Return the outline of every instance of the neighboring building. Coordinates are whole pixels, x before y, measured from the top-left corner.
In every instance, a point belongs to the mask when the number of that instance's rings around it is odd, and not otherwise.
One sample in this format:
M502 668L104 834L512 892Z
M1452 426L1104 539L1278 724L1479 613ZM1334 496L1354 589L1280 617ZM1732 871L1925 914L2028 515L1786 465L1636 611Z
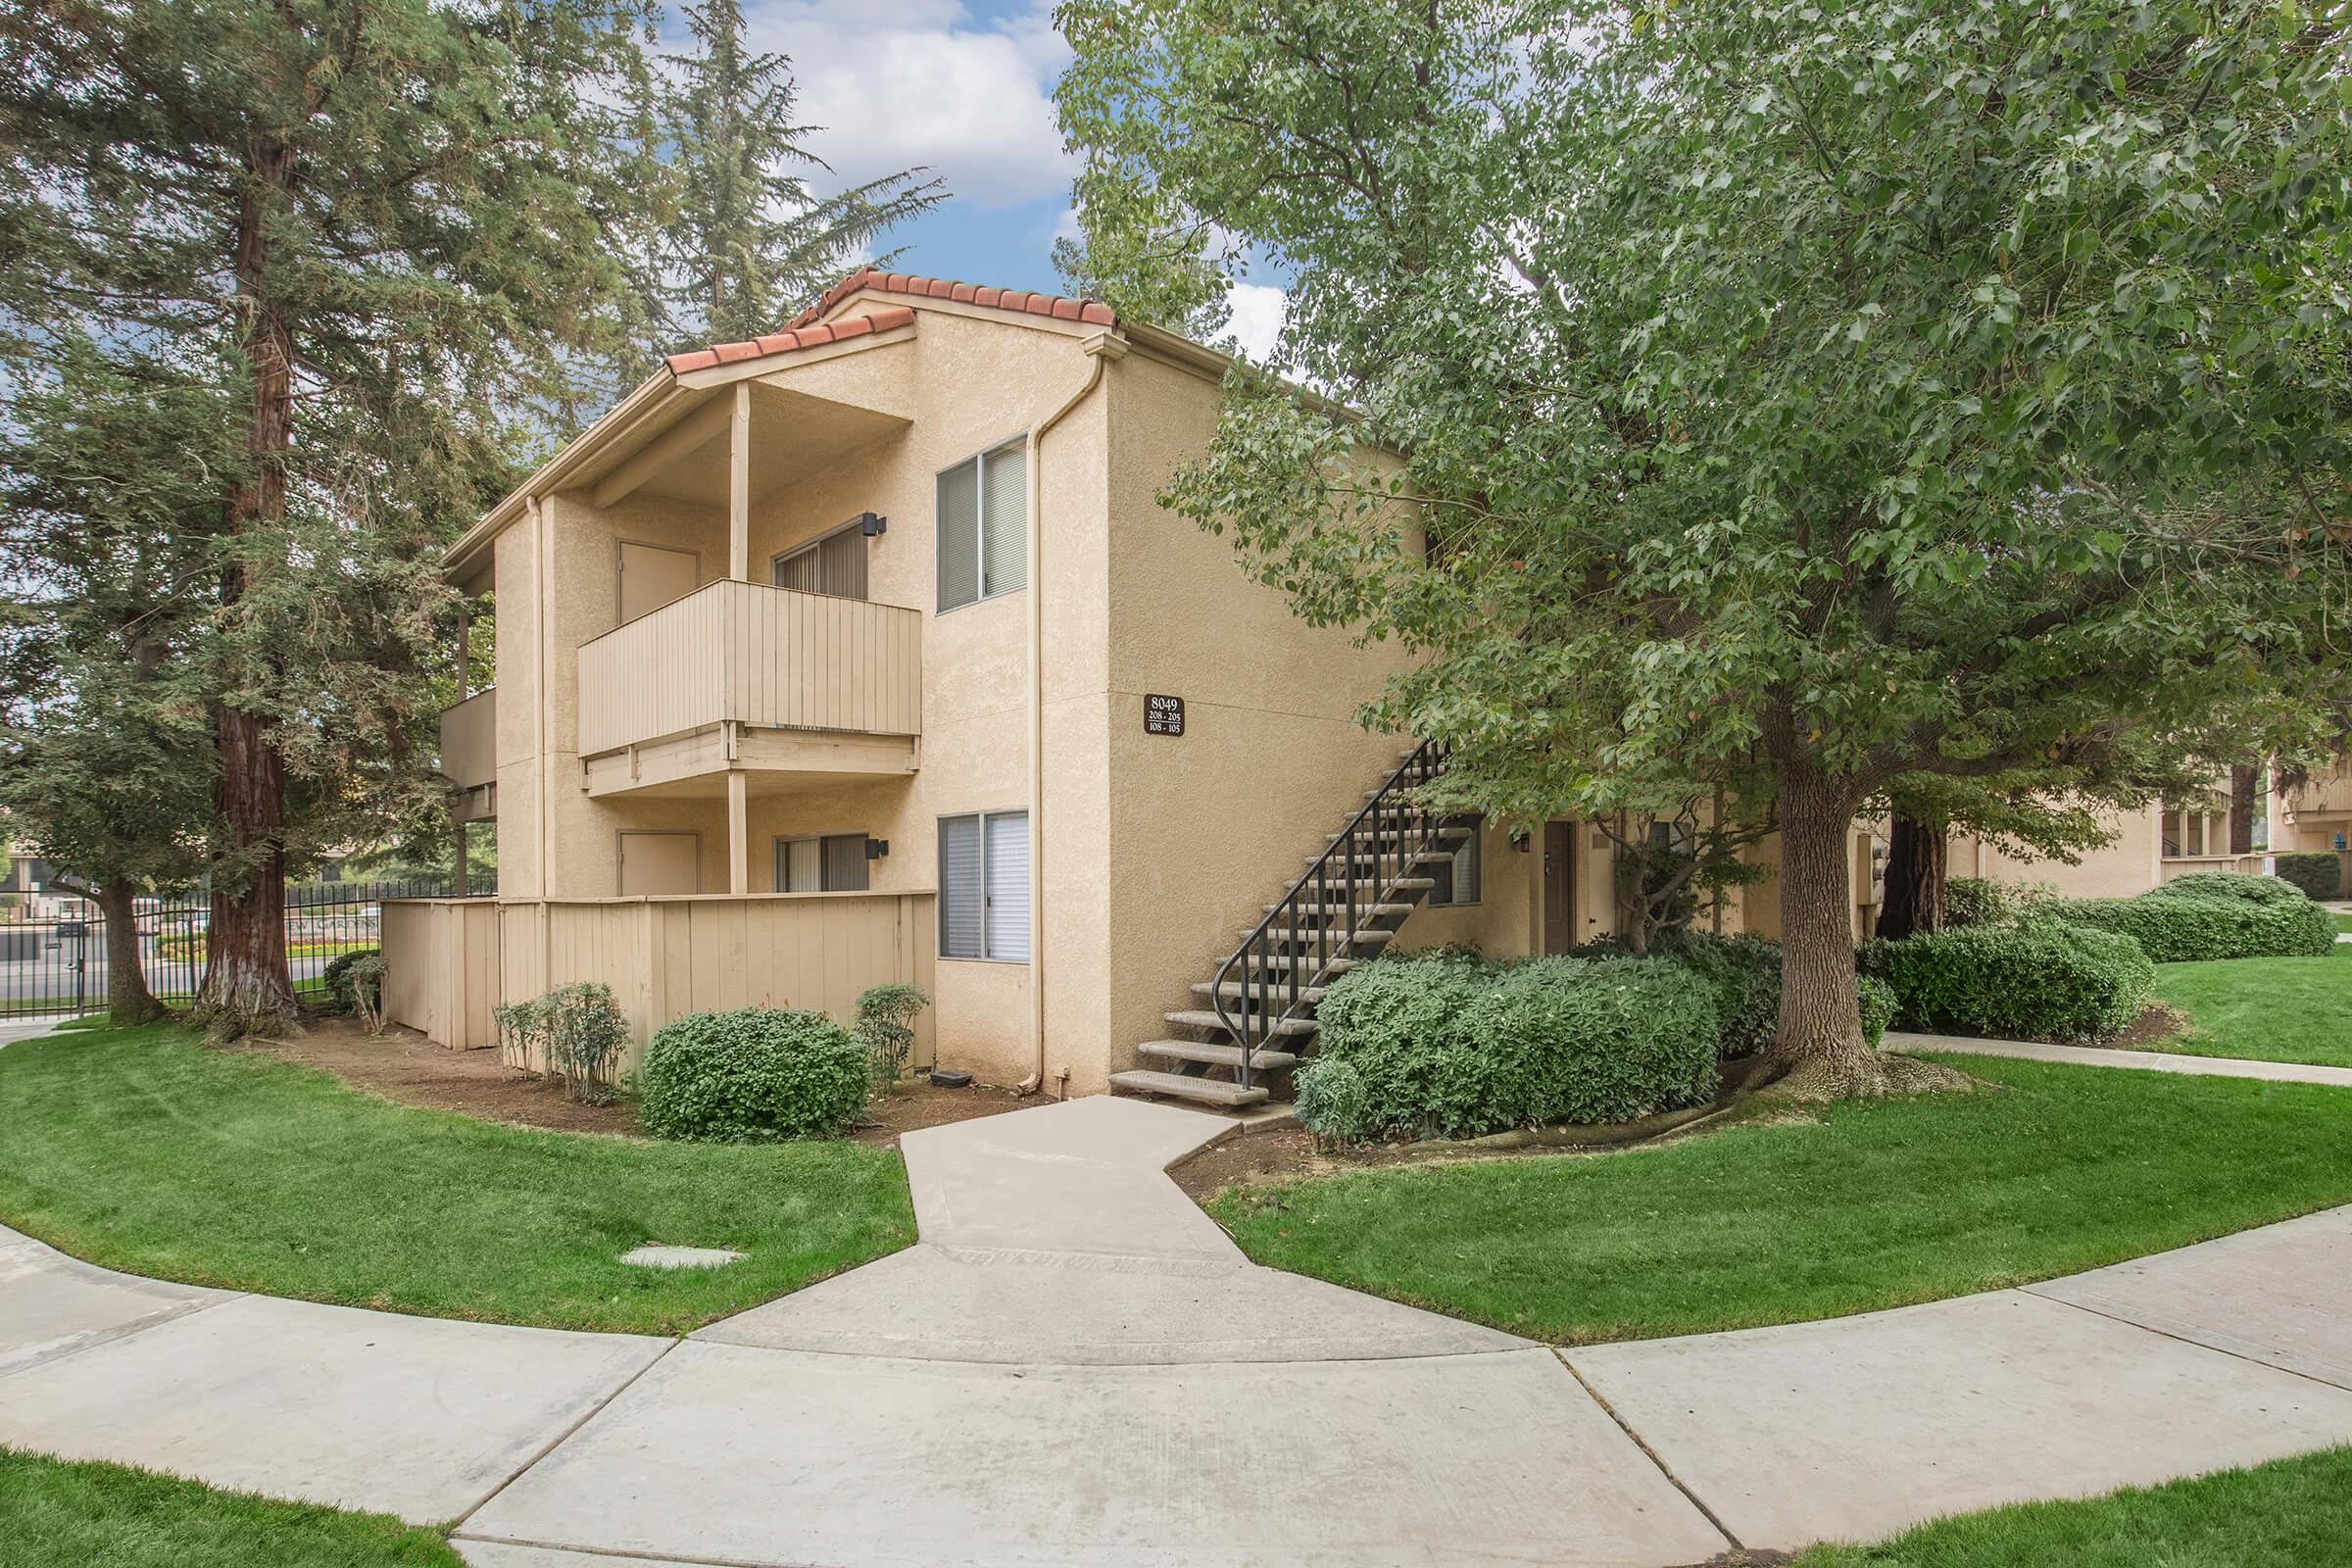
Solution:
M638 1035L683 1011L762 1001L847 1011L867 984L913 979L935 998L916 1055L1002 1082L1099 1092L1123 1068L1200 1073L1226 1040L1206 990L1222 962L1409 750L1352 720L1401 655L1305 624L1235 566L1231 545L1158 507L1155 492L1213 433L1225 358L1092 303L865 271L776 335L677 357L491 512L450 551L448 575L467 595L496 592L496 682L445 715L442 757L464 818L497 834L499 899L387 906L390 1010L449 1044L488 1044L491 1006L572 979L610 982ZM1613 927L1608 851L1589 828L1563 820L1526 838L1397 816L1373 873L1400 884L1358 917L1364 943L1474 941L1496 955L1560 949ZM1232 987L1287 980L1298 961L1264 945Z
M1949 851L1947 874L2021 884L2046 884L2068 897L2130 897L2190 872L2219 870L2260 873L2266 869L2266 857L2260 848L2231 854L2227 790L2214 797L2182 804L2165 803L2108 815L2114 837L2107 845L2083 852L2078 862L2013 856L1965 834L1954 834Z
M2352 895L2352 759L2339 758L2332 767L2314 773L2304 784L2276 790L2271 801L2274 853L2335 853L2339 858L2343 890Z

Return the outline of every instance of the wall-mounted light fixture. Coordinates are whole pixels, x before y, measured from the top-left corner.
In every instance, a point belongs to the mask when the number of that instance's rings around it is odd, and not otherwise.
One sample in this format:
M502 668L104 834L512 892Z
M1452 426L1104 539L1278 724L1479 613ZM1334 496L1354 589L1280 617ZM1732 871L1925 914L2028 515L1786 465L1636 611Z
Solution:
M871 538L886 533L888 517L869 512L860 514L857 520L864 537Z
M868 837L864 841L864 858L869 861L880 859L889 854L889 841Z

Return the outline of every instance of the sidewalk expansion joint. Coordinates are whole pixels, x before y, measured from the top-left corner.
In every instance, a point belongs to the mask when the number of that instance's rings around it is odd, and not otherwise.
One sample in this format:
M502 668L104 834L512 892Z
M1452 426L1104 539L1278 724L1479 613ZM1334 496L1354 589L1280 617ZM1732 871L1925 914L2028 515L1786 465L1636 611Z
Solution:
M452 1527L453 1532L494 1500L516 1481L599 1415L670 1353L687 1341L680 1337L671 1339L662 1349L604 1396L594 1401L589 1408L513 1469L493 1488L458 1516Z
M1660 1455L1568 1359L1564 1349L1556 1346L1551 1348L1554 1357L1585 1392L1650 1461L1668 1483L1680 1492L1736 1551L1746 1551L1745 1545L1703 1499L1676 1474Z
M2352 1382L2341 1382L2241 1350L2195 1338L2188 1334L2152 1325L2082 1301L2047 1294L2029 1285L2014 1288L2020 1293L2053 1303L2072 1307L2097 1317L2164 1339L2290 1375L2333 1390L2352 1391Z

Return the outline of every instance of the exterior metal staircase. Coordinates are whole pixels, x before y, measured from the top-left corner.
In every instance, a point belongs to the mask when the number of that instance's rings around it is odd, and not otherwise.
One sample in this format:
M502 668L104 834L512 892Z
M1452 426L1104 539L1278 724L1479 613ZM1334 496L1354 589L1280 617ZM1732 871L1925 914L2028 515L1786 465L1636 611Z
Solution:
M1149 1065L1110 1074L1113 1090L1171 1097L1231 1110L1270 1100L1270 1078L1293 1069L1311 1049L1317 1032L1316 1008L1330 981L1382 951L1436 884L1434 870L1476 829L1426 811L1411 800L1412 792L1442 771L1446 749L1433 740L1407 754L1285 892L1207 981L1192 986L1200 1005L1164 1014L1172 1037L1141 1043L1137 1054Z

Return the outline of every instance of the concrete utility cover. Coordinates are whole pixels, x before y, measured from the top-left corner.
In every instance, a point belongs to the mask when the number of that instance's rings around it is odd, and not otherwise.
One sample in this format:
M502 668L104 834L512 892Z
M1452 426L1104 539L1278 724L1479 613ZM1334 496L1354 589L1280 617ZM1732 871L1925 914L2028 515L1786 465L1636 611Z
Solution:
M663 1269L675 1269L716 1267L742 1259L745 1254L730 1250L655 1245L648 1244L621 1254L620 1261L637 1266Z

